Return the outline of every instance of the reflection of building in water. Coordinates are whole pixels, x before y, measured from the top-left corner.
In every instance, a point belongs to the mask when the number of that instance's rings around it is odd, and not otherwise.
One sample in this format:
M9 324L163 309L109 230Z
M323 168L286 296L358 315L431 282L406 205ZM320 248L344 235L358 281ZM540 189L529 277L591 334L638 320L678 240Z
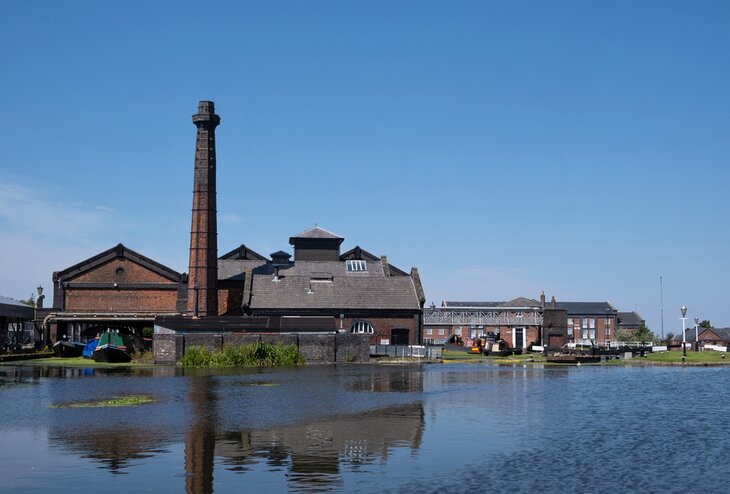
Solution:
M138 428L115 427L112 423L104 428L90 428L76 424L76 427L56 427L49 430L49 443L68 448L82 457L98 461L113 474L126 473L125 469L132 467L131 462L152 457L165 451L164 446L169 440L165 432L157 428Z
M400 365L398 366L393 366L385 372L382 368L374 367L369 367L370 373L362 375L362 378L346 386L349 390L364 392L423 392L424 371L420 365Z
M340 473L342 468L357 469L378 459L386 460L391 447L408 447L416 451L420 446L424 427L423 407L420 403L369 411L355 416L350 415L331 418L323 421L264 430L250 431L234 434L228 434L216 444L216 455L223 458L229 470L239 472L249 471L250 465L264 461L271 466L289 466L288 478L292 483L301 487L316 485L338 486L341 481Z
M192 419L185 437L185 454L186 492L193 494L207 494L213 492L213 473L216 431L215 427L216 417L215 406L216 402L214 377L209 376L191 378L188 395L191 406Z

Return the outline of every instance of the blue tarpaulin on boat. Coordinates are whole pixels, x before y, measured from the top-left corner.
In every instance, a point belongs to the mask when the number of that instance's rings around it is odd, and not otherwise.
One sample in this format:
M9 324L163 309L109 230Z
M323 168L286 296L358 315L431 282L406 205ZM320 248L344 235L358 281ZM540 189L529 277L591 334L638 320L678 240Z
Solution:
M93 358L93 354L94 350L97 346L99 340L97 339L93 339L88 342L85 346L82 354L84 358Z

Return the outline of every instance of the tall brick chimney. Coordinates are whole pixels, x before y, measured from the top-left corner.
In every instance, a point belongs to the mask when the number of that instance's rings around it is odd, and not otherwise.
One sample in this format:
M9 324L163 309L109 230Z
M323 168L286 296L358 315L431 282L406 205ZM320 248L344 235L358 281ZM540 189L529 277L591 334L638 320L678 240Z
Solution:
M216 161L215 142L215 128L220 124L220 118L215 112L213 101L199 101L198 112L191 118L197 129L194 171L194 180L188 288L188 314L203 316L214 316L218 314L217 279Z

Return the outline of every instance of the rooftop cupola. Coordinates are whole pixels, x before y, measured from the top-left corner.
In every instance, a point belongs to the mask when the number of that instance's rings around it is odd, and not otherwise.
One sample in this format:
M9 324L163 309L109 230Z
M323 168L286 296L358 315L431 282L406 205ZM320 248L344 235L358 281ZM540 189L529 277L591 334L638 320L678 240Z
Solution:
M340 246L344 238L322 228L316 226L291 237L290 236L289 243L294 246L294 261L339 261L340 253Z

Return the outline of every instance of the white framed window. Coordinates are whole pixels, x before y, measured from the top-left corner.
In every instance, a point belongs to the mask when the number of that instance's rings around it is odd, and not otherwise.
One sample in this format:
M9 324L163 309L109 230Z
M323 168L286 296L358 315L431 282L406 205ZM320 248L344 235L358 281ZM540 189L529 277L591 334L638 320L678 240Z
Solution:
M374 334L374 329L370 323L366 321L355 321L350 327L350 333L357 334Z
M455 330L455 334L459 336L463 335L462 334L462 329L461 327L457 327Z
M439 336L444 336L445 334L445 330L444 328L440 328L438 331Z
M433 334L433 330L429 328L430 329L426 329L426 333L429 337L430 336Z
M346 260L346 268L348 272L367 272L367 262L364 260Z

